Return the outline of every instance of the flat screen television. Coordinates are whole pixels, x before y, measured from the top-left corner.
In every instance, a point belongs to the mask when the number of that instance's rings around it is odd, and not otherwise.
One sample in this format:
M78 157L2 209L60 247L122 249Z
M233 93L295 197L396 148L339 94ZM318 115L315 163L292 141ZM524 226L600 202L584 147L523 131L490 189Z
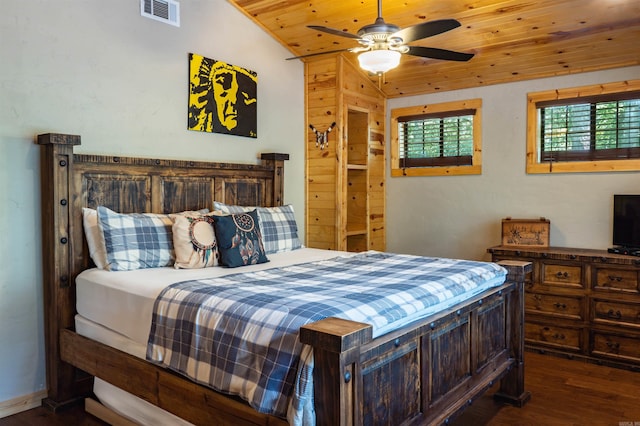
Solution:
M613 230L613 245L622 247L640 249L640 195L629 195L615 194L614 199Z

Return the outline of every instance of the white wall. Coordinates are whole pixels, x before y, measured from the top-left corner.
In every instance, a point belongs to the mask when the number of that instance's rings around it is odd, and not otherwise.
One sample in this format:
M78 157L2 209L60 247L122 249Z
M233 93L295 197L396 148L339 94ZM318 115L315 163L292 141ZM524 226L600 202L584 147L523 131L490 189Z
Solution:
M387 115L394 108L475 98L482 98L482 138L483 170L480 176L415 177L387 177L387 250L425 255L487 260L486 248L501 243L501 218L531 218L546 217L551 221L550 245L559 246L605 249L612 245L612 202L614 193L640 193L640 172L584 173L529 175L525 173L526 146L526 115L527 93L532 92L640 78L640 66L614 70L551 78L389 100L387 104Z
M286 163L285 202L294 204L301 232L304 236L304 75L301 61L284 61L291 54L225 0L181 0L181 24L179 28L141 17L139 0L18 0L2 2L0 18L0 224L2 266L0 270L0 417L39 403L45 383L39 204L39 150L33 139L37 134L49 132L79 134L83 140L77 152L220 161L256 162L261 152L288 152L292 158ZM188 52L196 53L256 71L258 75L258 139L187 131Z

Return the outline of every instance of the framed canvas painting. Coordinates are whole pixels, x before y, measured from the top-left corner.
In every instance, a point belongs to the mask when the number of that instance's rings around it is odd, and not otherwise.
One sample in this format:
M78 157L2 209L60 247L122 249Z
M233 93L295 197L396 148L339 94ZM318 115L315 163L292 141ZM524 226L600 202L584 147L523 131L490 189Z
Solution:
M257 134L257 73L248 69L192 53L189 53L189 89L188 130L235 135L256 138Z

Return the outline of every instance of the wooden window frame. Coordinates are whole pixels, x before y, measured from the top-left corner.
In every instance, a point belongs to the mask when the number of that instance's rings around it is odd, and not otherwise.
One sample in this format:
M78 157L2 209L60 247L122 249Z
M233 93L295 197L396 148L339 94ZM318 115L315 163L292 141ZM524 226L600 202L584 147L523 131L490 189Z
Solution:
M438 176L461 175L480 175L482 171L481 121L482 113L482 99L476 99L398 108L391 111L391 177L410 176ZM472 165L433 166L417 167L402 167L400 156L401 141L399 139L398 125L401 117L437 114L449 114L459 112L465 112L467 116L469 110L474 110L473 117L473 144Z
M544 106L550 103L560 104L564 99L569 103L575 100L584 100L585 102L600 96L620 94L621 99L625 98L627 93L640 91L640 80L631 80L626 81L538 92L528 94L527 109L527 145L526 172L530 174L608 172L640 171L640 159L626 159L614 160L608 159L584 161L540 161L540 153L538 111L539 106Z

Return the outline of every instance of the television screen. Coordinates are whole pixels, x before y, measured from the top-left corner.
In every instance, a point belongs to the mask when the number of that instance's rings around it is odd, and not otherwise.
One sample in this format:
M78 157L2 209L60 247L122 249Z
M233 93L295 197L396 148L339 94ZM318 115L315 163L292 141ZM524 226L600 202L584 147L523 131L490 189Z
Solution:
M619 246L634 248L640 248L640 195L614 195L613 239L613 244Z

